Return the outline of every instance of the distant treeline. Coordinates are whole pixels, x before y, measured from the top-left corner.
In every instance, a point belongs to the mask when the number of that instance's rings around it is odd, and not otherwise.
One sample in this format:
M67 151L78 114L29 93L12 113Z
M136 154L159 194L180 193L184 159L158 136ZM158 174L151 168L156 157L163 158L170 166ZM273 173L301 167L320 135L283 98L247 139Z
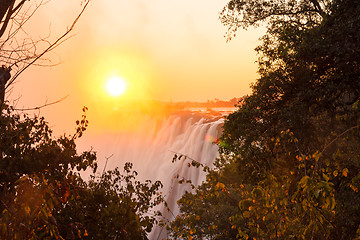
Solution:
M203 108L222 107L235 107L239 102L242 98L241 97L237 98L235 97L227 101L223 100L216 99L216 98L213 100L208 100L205 102L193 102L189 101L181 102L174 102L169 104L172 105L178 108Z

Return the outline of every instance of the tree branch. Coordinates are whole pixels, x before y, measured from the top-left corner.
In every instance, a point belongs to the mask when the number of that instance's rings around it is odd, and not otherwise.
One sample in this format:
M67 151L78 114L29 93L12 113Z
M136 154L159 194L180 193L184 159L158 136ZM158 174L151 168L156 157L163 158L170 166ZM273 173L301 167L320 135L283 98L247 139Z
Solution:
M327 148L341 137L347 133L348 132L352 130L360 127L360 125L355 125L357 126L354 126L348 129L337 136L329 143L324 147L320 154L321 156L323 153Z
M324 18L326 15L326 14L321 7L318 1L316 0L310 0L313 4L316 11Z
M54 49L66 40L68 39L67 36L74 28L76 24L84 12L88 5L90 1L86 1L81 11L75 19L70 27L70 28L67 29L65 33L61 36L54 42L47 47L43 52L38 55L30 62L23 68L18 72L15 75L7 85L5 89L7 89L17 78L23 72L37 61L44 55Z
M22 0L13 10L13 12L17 11L25 2L27 0Z
M0 30L0 36L1 38L4 33L6 29L12 14L13 14L13 9L12 11L15 1L16 0L12 0L12 2L9 6L8 8L6 17Z
M14 110L21 111L25 111L38 110L45 107L56 104L66 99L69 95L66 96L56 101L48 103L43 104L43 105L31 108L24 108L20 109L14 108Z

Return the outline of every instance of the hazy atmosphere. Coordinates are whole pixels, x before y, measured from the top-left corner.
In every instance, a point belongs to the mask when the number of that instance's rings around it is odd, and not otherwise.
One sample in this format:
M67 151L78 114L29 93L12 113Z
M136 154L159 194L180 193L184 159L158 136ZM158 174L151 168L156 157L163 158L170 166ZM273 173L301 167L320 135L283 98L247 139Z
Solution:
M69 129L82 106L88 106L90 116L99 108L103 111L107 106L130 100L193 101L203 101L215 99L229 100L234 97L240 97L250 92L249 84L257 78L256 54L254 50L260 36L261 30L239 31L237 37L226 43L226 28L220 22L219 15L227 1L189 1L173 1L159 0L151 1L139 0L127 1L109 0L107 1L92 1L72 33L72 37L47 56L52 62L61 64L51 67L33 67L26 71L19 79L9 99L20 99L17 105L21 107L33 107L68 96L66 100L54 106L40 110L47 116L50 122L62 130ZM50 35L54 39L65 31L79 11L81 5L76 1L65 1L53 0L43 6L27 25L26 31L32 35L41 37ZM109 97L105 89L106 81L113 75L124 77L128 87L123 97Z
M323 240L360 239L360 0L86 0L0 0L0 239L8 240L39 239L89 240L110 239L133 240L169 240L300 239Z

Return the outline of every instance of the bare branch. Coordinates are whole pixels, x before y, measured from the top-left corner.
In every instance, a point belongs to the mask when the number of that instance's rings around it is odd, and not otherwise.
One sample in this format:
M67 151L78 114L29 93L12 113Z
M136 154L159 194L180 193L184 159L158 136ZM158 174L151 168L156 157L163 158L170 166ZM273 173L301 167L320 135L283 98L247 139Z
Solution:
M101 176L103 177L101 177L102 179L105 174L106 169L108 162L108 161L112 156L113 158L113 154L112 153L109 157L105 157L106 159L106 161L103 169L102 174Z
M6 17L0 30L0 36L1 38L4 33L6 29L9 22L10 18L13 13L13 11L12 11L15 1L16 0L13 0L8 9L8 11Z
M43 51L39 54L34 56L34 58L31 62L27 63L25 67L23 67L20 71L15 74L13 78L9 81L6 87L7 88L16 80L18 76L37 61L43 56L47 53L53 50L57 47L62 43L68 39L68 37L69 33L73 30L75 26L87 7L89 3L89 1L86 1L81 11L75 19L70 27L70 28L67 29L65 33L61 36L54 42ZM15 63L11 65L11 66L15 65Z
M12 0L8 1L1 1L0 4L0 21L2 21L5 15L9 8L9 7L12 3L13 2L9 2Z
M14 110L21 111L25 111L40 110L42 108L52 105L56 104L60 102L61 102L66 99L69 95L66 96L56 101L48 103L43 104L43 105L31 108L14 108Z
M15 12L22 7L26 0L22 0L13 10L13 12Z
M360 127L360 125L355 125L357 126L354 126L350 128L338 135L329 143L324 147L320 154L321 156L327 148L341 137L347 133L352 130Z

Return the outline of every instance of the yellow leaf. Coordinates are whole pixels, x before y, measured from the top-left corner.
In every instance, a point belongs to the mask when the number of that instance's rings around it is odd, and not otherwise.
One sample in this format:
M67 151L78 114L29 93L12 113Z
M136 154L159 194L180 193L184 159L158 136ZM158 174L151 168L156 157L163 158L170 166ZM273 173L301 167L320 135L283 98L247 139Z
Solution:
M25 206L24 209L27 215L30 215L30 207L29 206Z
M251 216L250 212L246 211L244 211L243 214L244 217L247 218Z
M196 233L196 229L190 229L190 233L191 235L195 233Z
M222 189L226 187L225 186L223 183L218 182L216 185L216 186L218 189Z
M355 186L351 184L350 183L350 187L353 191L358 192L358 188Z
M343 171L343 176L346 177L347 177L348 173L349 170L346 168L344 168Z

